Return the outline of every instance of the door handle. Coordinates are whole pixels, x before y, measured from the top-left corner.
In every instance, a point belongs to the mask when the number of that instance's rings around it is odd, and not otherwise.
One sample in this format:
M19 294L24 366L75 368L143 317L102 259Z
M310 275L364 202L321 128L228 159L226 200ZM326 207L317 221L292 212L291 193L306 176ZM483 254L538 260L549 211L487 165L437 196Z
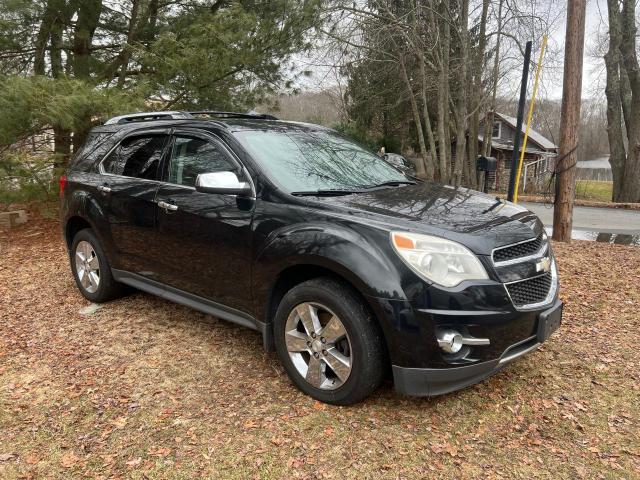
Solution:
M164 201L158 201L158 206L166 211L174 211L178 210L178 206L174 204L169 203Z
M99 191L103 193L109 193L111 192L111 188L105 185L100 185L97 187L98 191Z

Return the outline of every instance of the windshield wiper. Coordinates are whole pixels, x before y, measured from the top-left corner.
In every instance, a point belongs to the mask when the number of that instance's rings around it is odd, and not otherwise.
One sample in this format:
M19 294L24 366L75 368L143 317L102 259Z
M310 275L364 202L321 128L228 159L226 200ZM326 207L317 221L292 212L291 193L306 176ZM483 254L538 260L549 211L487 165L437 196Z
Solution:
M367 190L379 188L387 186L413 185L417 184L416 183L415 181L405 180L394 180L390 181L386 181L378 184L362 187Z
M308 191L299 191L291 192L291 195L298 196L335 196L355 194L388 186L413 185L417 183L409 180L394 180L384 182L374 185L369 185L357 188L358 189L323 189Z
M362 193L362 190L340 189L318 189L320 190L306 191L299 191L291 192L291 195L298 196L337 196L354 194L358 193Z

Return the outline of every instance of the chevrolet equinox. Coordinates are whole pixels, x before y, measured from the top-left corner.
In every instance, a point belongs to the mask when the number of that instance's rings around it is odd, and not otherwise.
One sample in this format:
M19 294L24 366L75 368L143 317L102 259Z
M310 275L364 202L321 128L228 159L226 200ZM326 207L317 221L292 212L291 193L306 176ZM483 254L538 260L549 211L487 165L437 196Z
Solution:
M560 325L562 314L556 263L541 220L523 207L475 191L414 179L358 144L323 126L280 121L267 115L208 112L155 112L118 116L93 129L60 180L62 226L73 274L80 292L93 303L117 298L125 284L260 332L266 351L275 351L292 382L303 392L322 402L346 405L365 399L390 371L397 393L422 396L440 395L477 383L538 346Z

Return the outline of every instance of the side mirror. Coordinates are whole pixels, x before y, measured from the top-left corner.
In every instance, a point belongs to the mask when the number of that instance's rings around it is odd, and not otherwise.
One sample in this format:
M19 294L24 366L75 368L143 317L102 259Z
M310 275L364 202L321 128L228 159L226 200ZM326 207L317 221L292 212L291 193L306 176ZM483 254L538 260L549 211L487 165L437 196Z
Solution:
M251 195L251 187L249 182L240 182L235 172L228 171L216 172L200 174L196 178L195 188L197 192L234 195Z

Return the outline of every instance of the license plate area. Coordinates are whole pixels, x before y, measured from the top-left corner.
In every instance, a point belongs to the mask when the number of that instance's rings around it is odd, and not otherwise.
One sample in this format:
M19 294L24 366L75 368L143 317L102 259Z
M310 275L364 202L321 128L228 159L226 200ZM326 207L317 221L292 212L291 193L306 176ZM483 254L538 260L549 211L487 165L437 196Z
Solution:
M538 318L538 330L537 335L539 343L546 341L549 337L554 332L560 327L562 320L563 303L559 303L558 305L551 309L541 313Z

